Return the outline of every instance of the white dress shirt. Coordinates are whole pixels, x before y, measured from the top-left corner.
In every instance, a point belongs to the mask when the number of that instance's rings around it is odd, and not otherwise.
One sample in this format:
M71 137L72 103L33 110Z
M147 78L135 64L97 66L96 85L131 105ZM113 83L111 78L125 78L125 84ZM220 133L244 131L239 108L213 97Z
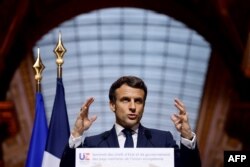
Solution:
M116 123L115 124L115 128L118 139L119 146L120 148L124 148L124 144L125 144L126 137L124 133L122 131L124 128L120 125ZM132 134L133 141L134 145L134 149L137 145L138 131L139 124L138 124L132 128L133 131Z

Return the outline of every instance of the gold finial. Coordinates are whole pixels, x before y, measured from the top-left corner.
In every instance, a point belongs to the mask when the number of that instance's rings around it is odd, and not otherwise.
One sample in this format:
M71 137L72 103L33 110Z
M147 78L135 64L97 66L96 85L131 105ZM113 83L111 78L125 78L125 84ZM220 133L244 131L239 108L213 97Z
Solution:
M41 91L41 83L40 83L42 79L42 73L45 68L45 66L44 66L40 57L40 50L38 47L37 54L37 59L33 66L34 69L36 74L35 73L36 87L36 91L39 92Z
M66 51L65 47L63 45L61 38L61 32L59 32L59 36L57 45L54 50L55 55L56 53L57 60L56 58L57 70L57 76L58 78L62 78L62 65L64 62L63 57Z

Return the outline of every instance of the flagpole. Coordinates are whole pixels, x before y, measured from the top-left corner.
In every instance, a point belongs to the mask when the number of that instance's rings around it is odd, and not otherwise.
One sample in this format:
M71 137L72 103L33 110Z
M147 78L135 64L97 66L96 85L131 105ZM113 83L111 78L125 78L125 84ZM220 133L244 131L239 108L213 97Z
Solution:
M40 57L40 50L38 47L37 52L37 59L33 66L33 67L35 71L36 88L36 92L41 92L41 87L42 73L45 68L45 66L44 66Z
M43 97L41 91L41 87L42 73L45 68L40 57L40 50L38 47L37 54L37 58L33 66L35 72L36 88L36 96L35 111L35 115L33 127L30 142L27 156L26 160L25 167L30 167L39 166L39 167L42 165L44 150L45 152L46 143L48 132L48 128L45 110Z
M57 59L56 57L57 71L57 76L58 78L62 78L62 66L64 62L64 59L63 58L66 51L67 51L62 42L61 37L61 32L59 32L59 35L58 42L54 50L54 54L55 52Z

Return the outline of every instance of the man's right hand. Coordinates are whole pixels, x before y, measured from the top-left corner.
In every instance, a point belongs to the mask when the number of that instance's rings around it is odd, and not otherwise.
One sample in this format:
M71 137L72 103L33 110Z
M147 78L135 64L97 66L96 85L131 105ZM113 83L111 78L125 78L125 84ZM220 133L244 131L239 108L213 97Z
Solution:
M82 106L80 110L80 112L76 120L73 130L71 134L74 136L72 137L77 137L82 136L83 132L88 129L97 118L97 116L95 115L89 118L88 115L90 105L94 102L94 98L92 97L86 100L86 101Z

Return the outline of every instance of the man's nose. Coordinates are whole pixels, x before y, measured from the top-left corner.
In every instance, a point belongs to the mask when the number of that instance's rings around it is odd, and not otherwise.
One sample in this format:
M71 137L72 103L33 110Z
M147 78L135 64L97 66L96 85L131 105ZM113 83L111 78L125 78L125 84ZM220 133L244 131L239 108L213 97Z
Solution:
M132 100L131 99L130 106L129 107L130 111L135 112L136 110L136 106L134 101Z

